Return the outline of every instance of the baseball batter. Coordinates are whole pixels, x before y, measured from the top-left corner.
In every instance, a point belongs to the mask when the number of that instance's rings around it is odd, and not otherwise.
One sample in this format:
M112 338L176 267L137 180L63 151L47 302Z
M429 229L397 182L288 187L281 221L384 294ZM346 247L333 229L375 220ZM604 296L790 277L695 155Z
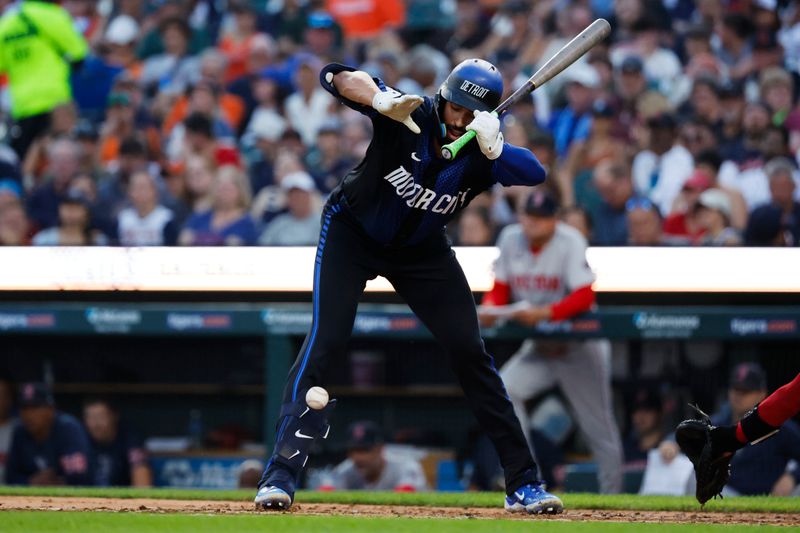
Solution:
M312 441L327 436L329 428L327 418L336 401L316 410L306 405L306 390L323 383L325 366L330 357L344 351L350 336L359 298L368 280L382 274L442 345L475 415L497 449L505 475L507 493L505 509L533 513L557 513L563 511L561 500L545 491L537 481L537 469L502 382L482 342L472 292L444 233L445 224L477 195L496 184L538 186L545 178L543 167L529 150L504 143L498 119L489 112L498 105L503 89L502 76L493 65L477 58L461 62L449 75L434 98L401 94L361 71L339 64L328 64L321 72L321 85L344 104L370 117L375 132L365 157L332 193L324 210L314 273L312 327L290 372L278 424L277 441L254 501L264 509L286 509L292 504L298 476L305 464ZM471 143L451 162L441 158L441 146L458 138L468 130L475 131L477 142Z
M513 319L531 326L541 321L568 319L591 308L595 299L591 285L594 278L585 258L587 243L578 231L556 220L557 202L546 193L537 191L527 199L519 224L506 227L497 239L500 254L495 266L495 282L491 291L485 296L480 313L482 324L491 326L503 312L496 307L516 302L513 306L505 308ZM585 434L599 468L600 490L605 493L621 492L622 486L622 448L618 428L613 414L610 380L610 343L604 339L561 341L527 339L501 370L501 375L520 421L526 430L528 418L525 406L527 400L558 384L572 407L579 426Z

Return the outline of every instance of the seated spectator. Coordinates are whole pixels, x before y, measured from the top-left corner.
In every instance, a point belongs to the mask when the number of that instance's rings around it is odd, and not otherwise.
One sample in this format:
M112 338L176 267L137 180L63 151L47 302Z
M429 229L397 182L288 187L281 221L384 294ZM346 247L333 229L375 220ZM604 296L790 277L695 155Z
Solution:
M188 208L191 213L197 213L206 211L212 208L213 202L212 192L216 171L216 167L214 163L201 155L192 155L187 159L183 174L185 181L185 186L184 199Z
M342 128L341 122L337 119L330 119L321 125L318 134L316 143L309 151L306 157L306 163L320 191L325 195L329 194L340 182L347 172L357 164L343 153L341 136Z
M696 208L698 199L701 193L712 187L712 180L706 171L697 169L685 182L674 204L674 208L671 214L664 220L663 227L664 234L671 239L689 244L702 238L703 230L698 221Z
M179 170L184 166L187 159L192 156L201 156L218 166L227 165L240 165L240 155L232 143L220 141L214 135L214 122L211 117L199 112L192 112L183 122L184 132L181 137L181 142L172 144L168 151L168 155L175 171Z
M589 136L592 120L591 111L596 92L600 84L600 79L595 69L586 63L577 62L565 70L567 106L555 112L552 117L549 127L555 139L556 150L560 157L565 157L571 143L584 140Z
M580 183L591 180L591 170L601 161L608 158L617 159L625 156L623 145L616 139L612 135L615 124L615 112L608 103L599 100L594 102L590 112L592 118L589 135L585 140L575 141L570 147L566 158L557 175L557 179L562 193L562 203L569 205L576 203L582 203L583 198L580 189L586 186Z
M300 156L290 150L286 150L286 139L282 139L276 150L274 165L270 170L273 174L273 183L264 186L255 197L251 206L251 216L261 223L267 224L277 216L286 211L286 191L279 185L285 177L296 172L305 172ZM294 136L293 130L287 130L285 136Z
M118 411L106 400L97 398L86 401L83 407L83 421L87 430L91 446L90 462L94 486L128 486L147 487L152 485L152 473L147 461L147 456L142 443L120 420Z
M106 119L103 123L99 134L100 138L99 158L104 168L110 170L122 165L121 158L131 155L131 139L135 140L143 146L143 155L151 160L157 160L161 152L161 138L157 129L151 125L145 126L137 121L137 110L129 94L122 92L114 92L108 95L106 114Z
M269 223L259 239L259 244L267 246L292 246L315 245L319 239L320 225L320 211L317 191L313 180L307 172L294 172L284 177L281 182L281 188L286 191L286 205L288 212L277 216Z
M99 181L97 187L97 195L96 210L112 220L116 220L119 213L128 203L127 192L131 177L134 173L147 170L148 164L147 147L138 137L128 137L121 141L117 162L115 169L104 176Z
M631 416L631 429L629 433L623 440L624 457L626 462L646 462L649 451L657 447L664 438L664 433L662 423L662 404L658 393L650 388L644 388L637 391L633 401Z
M0 179L0 212L7 207L21 202L23 197L23 190L21 185L16 181L10 178Z
M299 132L305 145L312 146L315 142L319 129L328 117L330 108L333 100L331 95L320 86L319 79L319 73L322 67L321 62L313 55L304 55L301 60L295 74L295 83L297 90L285 99L285 112L289 122L293 128Z
M77 143L68 139L58 139L47 146L48 164L48 174L47 181L35 188L29 196L27 205L29 216L38 229L50 228L58 224L59 218L59 206L62 200L67 194L70 185L70 181L78 170L80 154Z
M723 491L723 495L760 495L789 496L800 481L800 473L795 469L794 474L786 472L789 461L800 461L800 425L790 420L784 424L779 432L755 446L748 446L740 450L731 461L731 475L728 483ZM718 414L712 417L712 423L716 426L735 424L750 410L767 396L767 383L765 373L759 365L751 363L743 363L734 368L729 379L728 399L730 406L730 412Z
M768 177L771 200L771 204L779 208L782 213L782 221L792 234L796 243L800 241L800 202L796 201L797 186L794 177L797 167L787 158L774 158L767 163L764 170Z
M178 241L180 245L205 246L225 245L232 246L255 244L257 236L255 225L247 212L251 198L249 184L245 175L240 169L232 165L227 165L220 168L216 174L212 191L213 203L210 210L192 215L180 233Z
M175 105L172 110L182 109L184 113L202 115L211 121L211 134L213 138L222 143L233 143L235 136L235 131L224 115L223 109L220 105L221 87L209 81L200 80L188 89L188 98L185 106ZM169 134L166 150L168 154L177 154L184 145L187 132L187 126L185 121L181 122L175 121L174 126Z
M720 183L719 174L723 162L718 150L715 148L698 152L695 157L695 172L699 171L704 173L710 178L710 182L703 190L709 188L713 188L721 190L727 195L731 205L731 211L730 222L732 227L740 231L744 229L747 221L748 213L747 203L738 189ZM673 212L680 209L687 209L691 206L684 204L681 207L680 195L673 206ZM688 181L684 183L684 190Z
M49 387L42 383L25 383L20 386L18 404L20 411L20 423L15 426L6 467L6 482L12 485L91 485L91 476L89 462L90 447L88 437L77 419L70 415L57 411L53 397Z
M91 227L90 204L83 194L78 191L70 191L67 197L63 198L59 206L59 225L41 231L33 237L32 244L36 246L73 246L108 245L108 239L105 235Z
M745 244L749 246L773 247L794 246L798 245L791 232L785 225L783 221L783 215L780 208L770 204L766 204L753 210L750 215L744 235Z
M373 491L388 490L419 491L428 489L422 466L416 460L385 452L383 439L380 428L374 423L369 421L354 422L348 429L347 453L349 457L334 469L334 488L345 490L369 490Z
M7 205L0 211L0 245L5 246L26 246L31 244L32 232L32 226L20 201Z
M171 18L162 22L159 28L159 32L164 45L164 52L146 59L142 69L141 82L151 95L162 93L175 95L183 91L191 80L195 79L199 70L199 58L190 54L189 43L191 36L191 29L186 21L179 18Z
M122 210L117 219L117 233L120 246L155 246L174 245L177 241L178 228L175 222L173 212L165 206L159 204L158 191L156 181L147 171L140 171L132 175L128 189L128 195L131 206Z
M731 205L728 196L724 191L717 189L709 189L700 194L696 206L698 222L704 233L699 244L707 246L735 246L741 244L741 239L738 232L730 226Z
M496 233L495 228L488 209L483 207L472 207L464 210L458 219L457 232L454 245L463 246L493 246L495 241Z
M6 465L11 444L13 430L17 420L12 415L13 399L12 384L6 379L0 377L0 485L6 484Z
M647 120L648 138L648 146L636 155L633 161L632 176L636 194L647 197L654 202L662 213L670 213L674 202L686 180L695 168L691 153L677 141L675 118L668 114L660 114Z
M597 165L593 177L593 182L601 198L600 202L592 214L594 225L593 240L592 244L600 246L623 246L628 242L626 204L633 195L633 186L631 180L629 168L623 162L611 160L604 160Z
M227 56L228 64L225 73L225 82L230 83L247 72L247 60L253 43L259 35L258 30L258 15L254 6L247 0L235 0L230 2L228 10L233 16L233 23L227 32L220 36L219 43L220 50Z
M238 78L232 81L227 87L229 93L239 97L244 104L246 116L250 116L257 103L254 94L255 89L253 85L256 81L264 77L262 73L271 65L277 53L275 41L268 34L258 33L250 42L248 54L245 64L245 72Z
M627 222L628 244L634 246L660 246L665 244L662 229L662 219L657 207L651 201L646 198L631 198L626 204Z

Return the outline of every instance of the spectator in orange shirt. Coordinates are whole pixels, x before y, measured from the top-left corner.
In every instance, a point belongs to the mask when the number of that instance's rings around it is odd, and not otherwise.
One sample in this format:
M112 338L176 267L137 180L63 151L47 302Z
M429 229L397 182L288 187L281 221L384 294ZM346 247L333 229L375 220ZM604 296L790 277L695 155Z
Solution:
M100 132L100 163L107 167L114 164L118 161L122 140L133 136L143 142L146 147L150 160L157 160L160 155L161 140L157 129L151 126L143 128L136 124L136 111L128 94L121 92L114 92L109 95L107 105L107 115Z
M402 0L325 0L325 7L343 28L346 39L363 40L375 38L387 28L399 28L405 23L405 9Z
M241 97L223 90L227 58L218 49L208 49L201 55L199 78L189 89L174 102L163 123L162 130L166 136L172 133L173 128L185 119L188 114L195 110L192 101L198 87L213 87L218 115L233 132L237 132L241 126L246 113L245 104Z
M227 58L228 62L224 77L226 85L247 72L247 59L255 38L259 35L257 14L254 7L247 1L238 0L229 4L229 10L234 16L234 26L220 38L218 46Z

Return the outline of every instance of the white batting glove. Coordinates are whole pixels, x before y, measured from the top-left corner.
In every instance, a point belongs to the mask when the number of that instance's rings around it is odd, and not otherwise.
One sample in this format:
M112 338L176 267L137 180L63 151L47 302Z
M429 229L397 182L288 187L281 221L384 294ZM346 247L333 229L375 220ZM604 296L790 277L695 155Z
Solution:
M488 159L492 160L496 159L500 156L503 149L504 138L500 130L500 123L499 119L494 113L475 110L473 121L465 129L475 131L477 140L481 151Z
M380 113L407 126L413 132L419 135L420 129L411 117L411 113L419 107L423 102L423 98L416 95L404 95L388 87L387 91L378 92L373 98L372 107Z

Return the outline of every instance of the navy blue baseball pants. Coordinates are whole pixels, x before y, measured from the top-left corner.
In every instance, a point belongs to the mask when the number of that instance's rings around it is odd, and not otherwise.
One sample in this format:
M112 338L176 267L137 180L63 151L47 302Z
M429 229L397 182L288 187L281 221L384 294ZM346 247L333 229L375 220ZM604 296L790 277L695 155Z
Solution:
M536 467L520 425L491 357L486 351L481 337L474 299L465 276L443 232L432 236L420 244L402 247L386 247L368 237L354 220L339 206L325 207L314 272L313 317L311 329L290 372L284 394L284 403L302 401L308 388L323 385L326 362L333 356L344 352L352 331L358 301L367 281L381 275L388 279L396 290L444 349L474 414L496 448L505 473L506 488L509 494L521 486L536 481Z

